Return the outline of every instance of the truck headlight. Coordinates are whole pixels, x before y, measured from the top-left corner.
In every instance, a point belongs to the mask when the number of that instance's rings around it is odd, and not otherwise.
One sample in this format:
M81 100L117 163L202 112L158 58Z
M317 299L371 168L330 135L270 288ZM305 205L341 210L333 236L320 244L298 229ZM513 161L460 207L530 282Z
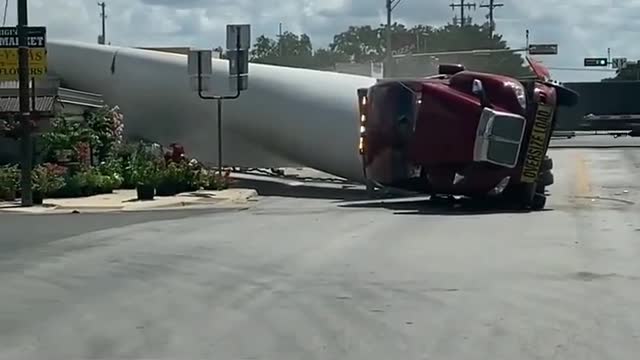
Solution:
M524 87L521 83L512 82L508 82L506 85L513 90L514 94L515 94L518 101L518 102L523 110L526 110L527 100L526 95L526 91Z

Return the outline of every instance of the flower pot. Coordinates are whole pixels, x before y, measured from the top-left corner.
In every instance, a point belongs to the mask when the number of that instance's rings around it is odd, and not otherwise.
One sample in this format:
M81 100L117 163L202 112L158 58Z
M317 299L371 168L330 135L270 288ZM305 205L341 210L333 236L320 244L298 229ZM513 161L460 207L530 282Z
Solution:
M174 184L169 183L165 183L159 185L156 190L156 195L159 196L173 196L177 194L178 192L178 187Z
M154 200L155 190L154 186L150 185L138 185L136 188L138 201L139 200Z

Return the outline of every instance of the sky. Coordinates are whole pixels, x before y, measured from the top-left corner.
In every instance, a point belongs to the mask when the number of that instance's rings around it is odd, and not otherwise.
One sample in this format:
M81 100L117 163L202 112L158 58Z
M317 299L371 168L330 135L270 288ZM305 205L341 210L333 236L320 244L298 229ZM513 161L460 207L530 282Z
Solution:
M224 44L226 23L248 23L252 25L252 39L263 34L276 36L281 22L284 31L309 34L315 47L324 46L331 42L333 35L344 30L350 25L377 25L385 21L384 0L291 0L287 1L265 0L104 0L107 4L107 41L120 46L188 46L210 48ZM525 43L525 31L530 29L530 43L556 43L559 47L559 55L538 57L552 69L552 75L558 81L597 81L604 77L612 76L612 72L594 71L570 71L553 69L559 67L582 68L584 57L606 57L608 47L613 57L626 57L630 60L640 59L640 47L638 43L640 27L640 0L495 0L505 5L495 10L496 31L503 35L511 47L522 47ZM67 39L96 43L100 28L100 10L96 0L29 0L29 21L31 25L47 26L49 39ZM393 19L409 26L416 24L443 25L451 21L454 13L449 6L453 0L401 0L393 14ZM6 21L8 27L16 24L16 0L9 0ZM478 24L484 22L488 10L479 8L468 12ZM489 0L475 0L477 6ZM4 1L0 0L0 8L4 9Z

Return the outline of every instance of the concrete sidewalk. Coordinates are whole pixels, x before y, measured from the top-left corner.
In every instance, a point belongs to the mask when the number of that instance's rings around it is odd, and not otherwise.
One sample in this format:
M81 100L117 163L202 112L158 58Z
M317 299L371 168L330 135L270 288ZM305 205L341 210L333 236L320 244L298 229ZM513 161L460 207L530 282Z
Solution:
M154 200L148 201L137 201L136 190L117 190L110 194L104 194L81 198L55 199L45 199L43 205L29 208L21 208L19 201L11 202L0 202L0 212L40 213L63 212L74 212L136 211L167 209L214 207L242 206L257 199L257 192L251 189L234 188L220 191L199 191L183 193L174 196L166 197L156 196Z

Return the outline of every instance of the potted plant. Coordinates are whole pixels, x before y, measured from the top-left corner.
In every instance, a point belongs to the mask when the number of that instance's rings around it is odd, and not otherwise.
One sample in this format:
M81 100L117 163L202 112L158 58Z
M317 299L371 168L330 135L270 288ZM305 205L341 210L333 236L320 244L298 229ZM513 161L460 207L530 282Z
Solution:
M64 187L65 183L64 177L66 172L66 168L55 164L46 163L36 167L33 172L33 203L37 205L42 204L45 197L54 193Z
M205 190L222 190L228 188L229 182L229 176L228 172L222 176L215 170L207 169L203 169L200 173L200 183Z
M158 184L156 191L156 195L161 196L172 196L180 192L184 186L185 178L184 180L183 172L179 164L173 162L169 162L166 167L165 167L159 171Z
M158 166L153 160L147 159L139 159L135 161L133 169L133 179L136 185L137 196L138 200L154 200L155 192L158 178Z
M19 170L17 165L10 166L9 164L4 166L0 166L0 200L10 201L14 201L16 198L16 193L18 188L19 178Z

